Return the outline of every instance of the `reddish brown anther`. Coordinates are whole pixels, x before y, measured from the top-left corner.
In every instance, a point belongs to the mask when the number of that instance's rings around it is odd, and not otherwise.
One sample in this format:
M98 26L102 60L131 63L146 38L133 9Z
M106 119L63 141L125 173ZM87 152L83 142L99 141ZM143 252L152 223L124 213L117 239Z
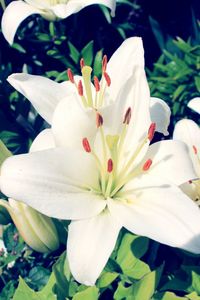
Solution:
M194 154L196 155L198 151L197 150L196 146L195 145L191 146L193 147Z
M102 71L105 72L107 67L107 55L104 55L102 61Z
M68 67L67 74L69 79L73 84L74 82L74 76L72 70L69 68Z
M123 123L128 125L130 123L131 117L131 108L129 107L126 112L124 118Z
M83 87L81 79L78 83L78 94L81 96L83 96Z
M81 58L80 61L80 65L81 69L85 66L85 62L83 58Z
M97 76L94 76L94 85L97 93L98 92L100 91L100 85L99 80Z
M150 159L148 159L144 164L142 169L144 170L142 171L146 171L150 169L148 168L150 168L152 164L152 160Z
M192 180L189 180L188 183L191 184L192 184Z
M151 124L148 131L148 138L150 142L151 142L154 136L156 128L156 123L151 123Z
M103 74L107 84L109 87L111 84L111 79L107 72L104 72Z
M87 138L83 138L82 143L84 150L88 153L92 152L91 151L91 148L89 142Z
M107 172L110 173L113 171L113 160L110 158L107 163Z
M102 115L97 112L96 115L96 124L97 128L101 127L103 124L103 119Z

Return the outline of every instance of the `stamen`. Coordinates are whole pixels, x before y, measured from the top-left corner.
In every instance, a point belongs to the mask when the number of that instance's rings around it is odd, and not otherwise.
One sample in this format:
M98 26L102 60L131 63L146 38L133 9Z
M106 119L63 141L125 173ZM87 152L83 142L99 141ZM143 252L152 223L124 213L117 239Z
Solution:
M83 58L81 58L80 63L81 70L85 65L85 62Z
M97 128L101 127L103 124L103 117L101 116L102 115L97 112L96 115L96 124Z
M131 116L131 108L129 107L126 112L124 117L123 124L127 124L127 126L130 122Z
M69 67L67 70L67 74L69 79L70 82L71 80L71 83L74 83L74 76L72 71Z
M148 159L144 164L142 169L144 170L142 171L146 171L150 169L148 168L150 168L152 164L152 160L150 159Z
M84 150L88 153L92 152L91 151L91 148L89 142L87 138L83 138L82 143Z
M100 91L100 85L99 80L96 75L95 77L94 75L94 85L97 93L98 92Z
M192 184L192 180L189 180L188 183L191 184Z
M78 83L78 93L82 98L83 94L83 87L81 79Z
M104 73L106 71L107 65L107 57L108 56L104 55L102 61L102 72Z
M111 79L107 72L104 72L103 74L106 81L108 88L111 84Z
M151 123L151 124L148 131L148 138L150 142L151 142L154 136L156 128L156 123Z
M113 171L113 160L110 158L107 163L107 172L110 173Z
M191 146L193 147L194 154L196 155L198 151L195 145Z

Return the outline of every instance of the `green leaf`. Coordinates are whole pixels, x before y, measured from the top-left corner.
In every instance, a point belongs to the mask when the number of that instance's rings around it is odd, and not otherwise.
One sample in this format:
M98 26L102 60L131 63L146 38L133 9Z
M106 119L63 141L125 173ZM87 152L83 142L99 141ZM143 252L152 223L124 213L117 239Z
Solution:
M91 41L82 49L81 54L84 59L85 63L85 64L90 66L92 65L93 57L93 49L94 41Z
M127 297L127 300L132 300L130 299L139 300L150 300L156 290L157 287L161 277L163 270L163 265L161 265L158 269L146 275L140 280L133 285L133 289L132 294L131 296Z
M41 266L35 266L37 267L33 267L30 271L27 278L26 279L25 278L26 282L30 283L31 288L38 289L40 290L42 288L46 285L49 279L50 273L51 272L47 269Z
M117 289L114 294L114 300L121 300L128 299L126 298L130 295L132 295L133 290L133 286L125 287L122 282L119 282ZM141 300L143 300L142 298Z
M76 47L70 42L68 42L68 44L70 52L70 56L72 59L76 64L78 63L80 58L80 54Z
M69 291L69 287L70 273L68 264L66 258L66 253L64 252L53 266L53 271L55 276L56 282L55 288L57 295L62 299L66 299L64 298L68 297Z
M56 296L53 292L52 289L55 283L55 277L53 273L52 274L47 285L42 291L36 292L31 289L21 277L20 278L18 287L14 295L13 300L53 300L57 300Z
M94 59L93 68L94 73L98 78L101 75L102 71L102 63L103 51L101 50L97 52Z
M198 92L200 93L200 77L195 76L194 78L196 87Z
M105 272L105 274L104 272L98 280L97 283L97 287L100 288L104 288L110 285L119 275L118 273L114 272Z
M163 298L162 296L161 300L185 300L183 299L187 300L187 298L183 297L179 297L174 294L175 293L170 292L166 292L165 294L164 292Z
M184 85L179 85L175 91L173 95L173 98L174 100L178 98L182 92L186 89L186 86Z
M149 241L147 238L143 237L139 237L129 233L126 233L123 238L120 245L118 252L116 261L120 266L124 274L131 277L135 279L139 279L146 274L150 272L150 269L148 265L138 259L141 257L145 254L148 249Z
M97 287L93 286L88 288L87 288L84 290L80 292L76 293L72 299L75 300L81 300L85 299L90 300L98 300L99 290Z
M200 300L200 296L198 296L196 292L193 292L191 293L185 296L187 296L187 299L192 300Z

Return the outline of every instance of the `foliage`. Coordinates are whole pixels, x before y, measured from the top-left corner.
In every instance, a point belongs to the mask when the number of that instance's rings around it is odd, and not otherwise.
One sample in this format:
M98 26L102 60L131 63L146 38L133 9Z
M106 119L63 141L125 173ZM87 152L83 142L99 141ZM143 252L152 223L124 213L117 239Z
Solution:
M187 107L187 104L189 100L200 95L200 83L199 79L200 73L200 45L192 45L191 41L189 40L186 42L180 38L178 38L173 41L174 47L180 52L175 53L171 51L163 50L163 54L161 56L155 64L153 70L148 72L149 80L150 87L152 96L158 97L166 101L169 105L172 110L172 114L174 118L174 122L179 119L183 118L191 113Z

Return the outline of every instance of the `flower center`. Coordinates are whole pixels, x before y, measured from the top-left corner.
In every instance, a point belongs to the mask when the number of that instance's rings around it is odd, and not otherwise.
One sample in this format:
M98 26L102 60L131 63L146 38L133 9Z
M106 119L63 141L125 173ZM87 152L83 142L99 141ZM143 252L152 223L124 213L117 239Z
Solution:
M96 163L99 173L99 188L94 189L97 193L102 194L105 199L118 197L124 185L126 184L135 177L149 170L152 164L152 160L150 158L142 165L136 162L144 147L148 146L152 139L153 139L156 127L155 123L152 123L149 128L147 135L142 141L140 141L133 153L125 153L127 135L129 128L132 115L132 108L128 107L125 113L121 126L121 132L114 135L105 134L104 123L103 117L98 110L103 106L104 102L105 91L111 84L111 80L109 75L106 71L107 63L107 57L104 55L102 62L102 77L100 81L95 75L93 80L94 84L94 88L92 89L91 79L92 67L86 66L82 58L80 62L82 75L82 80L76 81L70 68L67 71L68 77L72 84L74 84L81 99L82 103L85 108L92 108L96 116L97 138L98 140L93 147L87 137L83 137L82 142L83 149L90 155L92 155Z
M118 197L121 190L125 184L126 184L135 177L149 170L152 164L152 160L150 158L146 160L144 164L135 164L135 162L144 147L149 144L153 137L155 130L155 123L151 124L148 134L143 140L137 147L135 151L127 158L123 150L123 145L125 141L126 136L129 124L131 112L131 108L128 108L124 118L124 122L122 128L121 134L117 135L105 135L103 125L103 118L97 111L97 127L99 131L102 152L98 156L99 151L95 151L95 149L90 144L87 138L83 138L82 142L84 150L92 155L96 162L97 167L99 171L99 187L98 192L102 194L105 199Z
M77 82L75 81L74 76L70 68L67 71L68 77L71 82L75 85L78 93L81 98L82 103L85 108L90 107L95 109L96 110L103 106L104 102L104 97L106 90L106 88L110 86L111 84L111 80L109 75L106 71L107 63L107 58L106 54L103 58L102 63L102 76L100 82L97 76L94 76L93 80L94 86L92 90L91 79L92 69L90 66L86 66L83 59L81 59L80 63L82 76L82 80L80 80Z

